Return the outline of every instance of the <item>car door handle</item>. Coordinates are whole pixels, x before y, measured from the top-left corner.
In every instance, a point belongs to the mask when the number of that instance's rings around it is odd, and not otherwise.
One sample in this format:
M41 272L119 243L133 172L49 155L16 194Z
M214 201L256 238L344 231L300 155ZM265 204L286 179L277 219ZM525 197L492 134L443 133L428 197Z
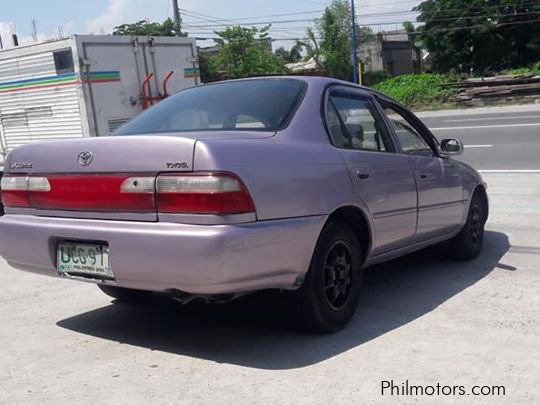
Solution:
M364 179L368 179L370 176L370 174L368 173L357 171L356 170L356 174L358 178L363 180Z
M426 174L420 174L420 179L427 179L429 176Z

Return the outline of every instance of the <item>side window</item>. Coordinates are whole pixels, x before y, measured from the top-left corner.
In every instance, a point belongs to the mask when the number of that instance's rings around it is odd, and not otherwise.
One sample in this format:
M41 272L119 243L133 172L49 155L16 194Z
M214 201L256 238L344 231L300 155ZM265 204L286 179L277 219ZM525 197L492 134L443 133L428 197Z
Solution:
M384 124L378 115L375 107L370 100L351 94L339 92L332 92L328 99L326 111L327 111L327 122L328 128L333 145L339 148L370 151L385 152L392 152L393 149L391 140Z
M73 57L71 49L66 50L56 51L53 54L55 66L56 73L58 74L74 72L74 66Z
M396 135L399 139L405 154L425 156L434 156L434 152L430 146L420 134L408 121L407 119L400 114L400 112L389 106L384 106L385 113L393 125Z

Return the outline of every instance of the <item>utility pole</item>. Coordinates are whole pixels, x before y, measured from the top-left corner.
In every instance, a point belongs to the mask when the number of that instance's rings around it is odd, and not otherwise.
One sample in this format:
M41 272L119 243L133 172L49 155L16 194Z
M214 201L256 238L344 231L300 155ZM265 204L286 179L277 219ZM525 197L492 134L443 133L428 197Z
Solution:
M37 22L36 19L32 19L32 36L33 42L37 42L38 38L37 26Z
M181 20L180 11L179 9L178 0L173 0L172 3L173 3L173 7L174 23L176 36L181 36Z
M358 57L357 53L356 34L356 27L355 4L354 0L351 0L352 27L352 37L353 57L353 61L354 83L358 84L358 74L359 76L358 67Z

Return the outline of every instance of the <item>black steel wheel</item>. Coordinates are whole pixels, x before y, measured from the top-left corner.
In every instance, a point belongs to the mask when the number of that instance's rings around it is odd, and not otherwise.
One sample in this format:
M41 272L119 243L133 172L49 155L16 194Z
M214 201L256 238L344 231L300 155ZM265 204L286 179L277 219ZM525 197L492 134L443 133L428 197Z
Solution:
M325 333L334 332L345 327L354 314L359 299L362 276L363 254L360 243L350 226L342 220L330 220L322 231L316 246L309 270L301 288L293 293L294 307L296 311L296 320L303 328L314 332Z
M487 217L487 209L480 194L477 191L473 196L471 201L466 223L457 236L451 239L448 247L450 255L456 259L465 261L475 259L480 253L482 249L484 236L484 228Z
M342 310L350 299L353 285L353 278L355 275L353 271L352 254L347 244L341 240L337 240L330 249L325 260L324 271L324 281L325 295L328 304L333 310L338 311Z
M468 227L470 234L471 242L474 244L478 244L478 243L482 237L483 230L482 215L480 205L476 204L471 207L471 211L470 216L468 223Z

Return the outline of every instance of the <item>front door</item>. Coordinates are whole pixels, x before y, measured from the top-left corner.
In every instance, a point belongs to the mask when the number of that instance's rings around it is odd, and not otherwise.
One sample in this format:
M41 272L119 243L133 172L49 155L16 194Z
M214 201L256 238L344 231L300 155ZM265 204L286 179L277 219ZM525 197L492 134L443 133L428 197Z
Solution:
M465 206L463 191L462 178L452 159L440 157L435 146L434 139L409 113L398 106L383 104L385 112L394 129L396 137L400 143L403 155L408 157L410 166L414 171L418 189L418 223L416 241L420 241L453 232L461 227Z
M326 104L326 119L332 143L338 148L349 170L350 177L359 198L369 209L373 220L375 237L372 254L375 255L402 247L412 242L416 231L417 211L417 196L414 172L410 166L408 156L396 153L396 147L384 123L382 116L370 96L359 90L336 86L329 91Z

